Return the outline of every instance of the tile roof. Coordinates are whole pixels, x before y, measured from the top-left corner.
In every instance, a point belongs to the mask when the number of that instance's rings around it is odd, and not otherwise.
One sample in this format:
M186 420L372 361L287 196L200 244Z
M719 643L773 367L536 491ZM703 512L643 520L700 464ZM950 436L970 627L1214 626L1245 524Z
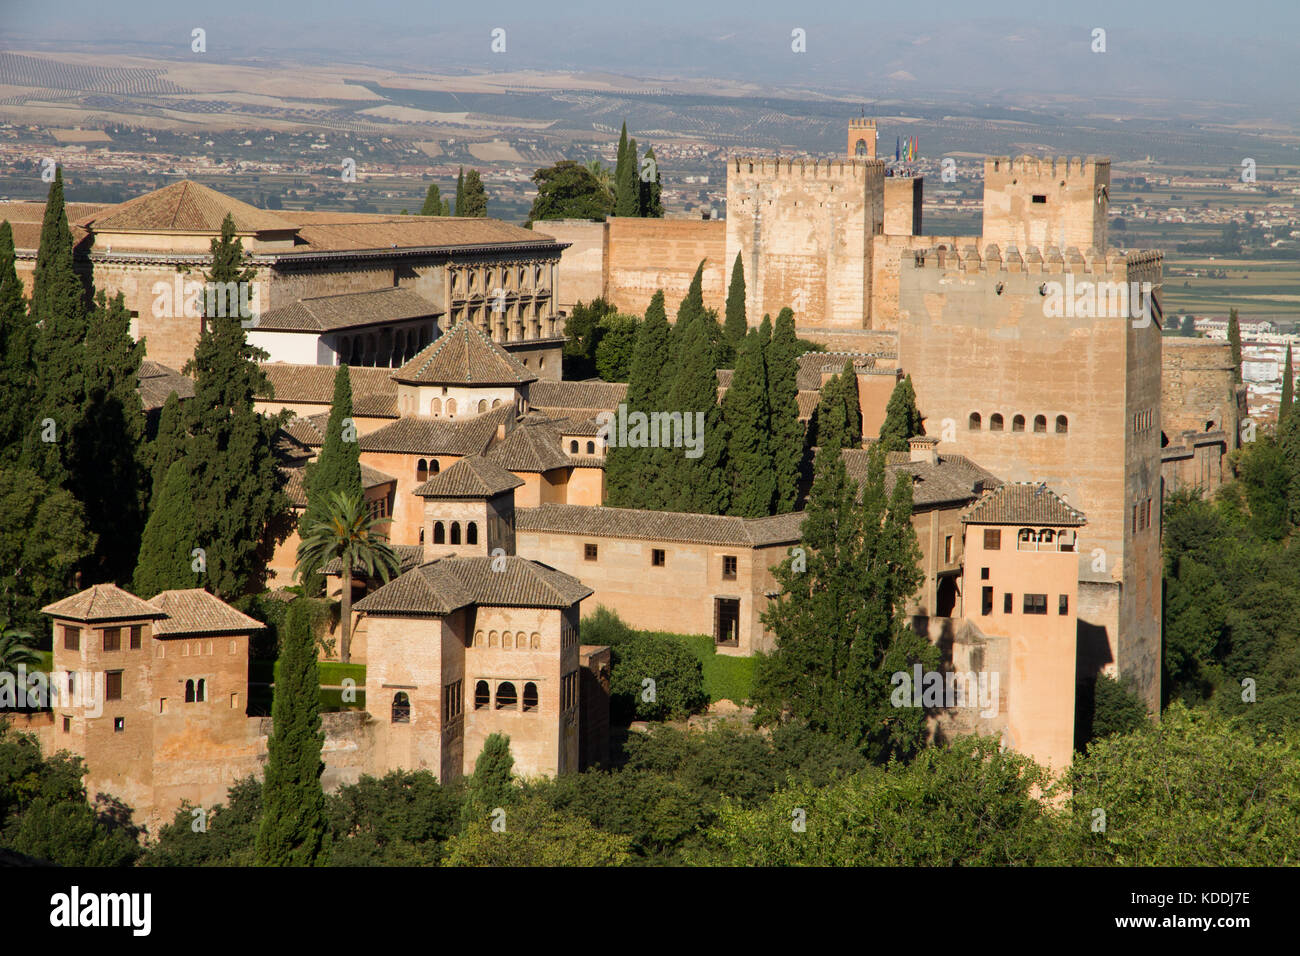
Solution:
M540 563L515 556L505 557L503 570L493 570L494 558L448 556L427 563L404 574L363 598L354 606L357 611L372 614L423 615L445 615L459 608L471 605L505 607L567 608L595 593L577 579Z
M286 305L266 310L258 316L256 331L313 332L327 332L437 316L443 313L433 303L408 289L391 286L368 291L304 298Z
M823 375L835 375L841 373L846 362L851 361L856 369L863 370L874 368L876 356L872 353L860 352L808 352L798 357L797 388L803 390L820 391Z
M613 410L626 399L627 384L598 381L538 381L529 388L529 403L531 407L541 409L578 409Z
M272 395L257 396L262 400L289 403L306 403L330 405L333 399L334 381L338 366L269 362L258 365L272 386ZM358 406L364 398L375 396L391 397L395 416L398 387L392 376L396 369L349 366L348 373L353 395L354 413L359 414Z
M147 603L166 614L164 618L156 622L153 629L155 636L168 636L188 634L246 633L264 628L261 622L241 613L204 589L164 590Z
M306 474L305 461L281 467L288 478L284 490L293 506L305 508L307 504L307 492L305 482ZM363 489L367 490L398 480L362 462L360 466Z
M93 586L67 598L43 607L42 613L57 617L86 622L143 618L161 618L164 613L155 606L113 584L102 584Z
M486 452L487 457L505 469L514 472L540 473L572 465L572 460L561 449L562 436L551 420L531 423L522 423Z
M424 549L422 545L391 545L399 560L399 575L425 563L424 556ZM340 558L334 557L321 568L322 573L328 575L341 575L342 562ZM354 574L359 575L364 574L364 568L357 564L354 568Z
M0 221L8 221L11 226L16 251L34 254L38 249L46 202L2 201L0 205ZM111 208L112 204L96 204L67 202L64 206L75 246L80 244L90 235L86 229L77 225L77 220L90 216L104 209Z
M431 217L293 210L280 213L297 226L300 245L294 251L313 252L330 252L388 250L395 248L430 248L503 244L554 247L555 238L495 219L466 217Z
M963 523L984 524L1017 524L1077 527L1087 523L1083 513L1069 506L1044 483L1007 483L979 500L975 506L962 517Z
M243 234L273 231L294 231L295 224L278 215L255 207L196 182L183 180L81 218L77 223L96 232L142 232L146 233L191 232L219 234L226 214L232 215L237 233Z
M981 490L1001 484L999 479L964 456L956 455L939 455L937 464L910 461L909 452L896 452L886 456L886 492L890 494L898 474L907 473L913 476L913 502L916 508L956 503L961 504L973 501L979 497ZM868 472L869 451L865 449L846 449L841 452L849 477L860 484L865 480Z
M523 485L523 480L481 455L473 455L461 459L429 480L416 487L413 492L417 496L429 498L490 498Z
M392 374L395 381L417 384L452 385L513 385L537 381L537 377L474 325L462 320Z
M138 375L138 390L140 394L143 408L147 411L162 408L171 393L175 392L181 399L192 398L195 394L195 384L193 380L176 370L151 360L145 359L141 363Z
M513 405L504 405L471 418L459 419L404 417L359 438L360 451L385 452L424 455L451 455L464 456L484 453L495 437L498 425L504 424L509 428L513 424L515 411Z
M746 547L752 547L799 541L803 516L800 512L758 519L647 510L558 504L544 504L538 508L516 508L516 530L569 534L593 537L626 538Z

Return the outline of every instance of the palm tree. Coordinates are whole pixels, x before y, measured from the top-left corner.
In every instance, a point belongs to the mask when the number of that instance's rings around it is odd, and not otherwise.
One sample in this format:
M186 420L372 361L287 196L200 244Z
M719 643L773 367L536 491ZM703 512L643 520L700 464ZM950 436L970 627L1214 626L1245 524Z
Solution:
M297 552L297 576L301 581L316 568L321 568L334 559L340 559L342 564L342 592L340 658L346 664L350 659L350 636L353 570L359 567L370 579L377 575L385 582L400 569L400 559L374 526L389 519L373 519L369 517L361 496L336 491L331 495L325 515L302 530L302 539Z
M32 648L33 636L30 632L9 628L6 623L0 630L0 672L14 673L19 665L31 666L40 664L42 659Z
M593 159L586 162L586 167L599 184L612 194L614 189L613 172L611 168L604 165L597 159Z

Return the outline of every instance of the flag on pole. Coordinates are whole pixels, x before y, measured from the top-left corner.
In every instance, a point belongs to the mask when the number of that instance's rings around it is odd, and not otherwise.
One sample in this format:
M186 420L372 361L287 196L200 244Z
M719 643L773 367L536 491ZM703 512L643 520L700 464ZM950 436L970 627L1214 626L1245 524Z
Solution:
M901 138L896 136L896 141L895 160L899 161L901 157L900 153L901 145Z

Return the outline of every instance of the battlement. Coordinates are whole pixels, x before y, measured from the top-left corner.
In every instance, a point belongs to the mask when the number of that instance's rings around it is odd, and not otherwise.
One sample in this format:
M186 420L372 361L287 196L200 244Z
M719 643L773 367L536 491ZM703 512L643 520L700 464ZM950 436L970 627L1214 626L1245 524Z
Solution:
M873 118L850 118L849 125L849 129L876 129L876 120Z
M1104 172L1108 178L1110 158L1093 156L1081 157L1039 157L1024 155L1018 157L1002 156L986 156L984 173L986 185L990 179L1008 179L1012 177L1021 177L1035 179L1068 179L1072 176L1094 178L1098 172Z
M1022 255L1015 246L1008 246L1004 252L995 244L988 244L982 251L972 244L961 250L943 248L920 250L904 255L903 266L919 269L932 269L951 274L990 273L1063 274L1105 276L1160 284L1162 275L1163 253L1149 250L1134 251L1110 250L1104 253L1090 247L1084 254L1072 245L1063 251L1058 246L1047 246L1045 253L1036 246L1029 246Z
M738 156L731 159L730 176L740 180L751 178L772 178L793 177L829 180L862 181L870 177L883 178L885 164L882 160L853 158L821 159L784 159L777 157L748 157Z

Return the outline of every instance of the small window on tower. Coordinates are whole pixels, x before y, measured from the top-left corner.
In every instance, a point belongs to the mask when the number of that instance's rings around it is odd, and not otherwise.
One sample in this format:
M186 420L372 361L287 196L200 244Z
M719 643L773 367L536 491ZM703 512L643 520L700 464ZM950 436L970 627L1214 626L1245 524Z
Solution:
M1047 202L1047 198L1045 194L1034 194L1032 197L1032 202L1035 204L1044 204Z

